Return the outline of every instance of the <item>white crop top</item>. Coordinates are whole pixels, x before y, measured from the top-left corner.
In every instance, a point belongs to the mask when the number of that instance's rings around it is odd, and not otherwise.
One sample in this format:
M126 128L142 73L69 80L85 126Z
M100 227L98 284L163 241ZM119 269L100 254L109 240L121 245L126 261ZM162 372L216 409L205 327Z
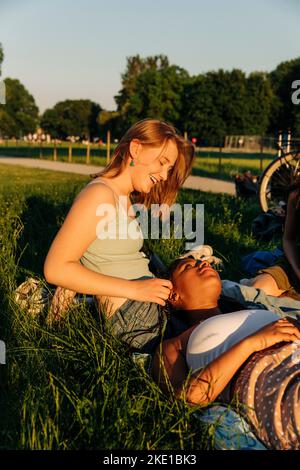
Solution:
M189 367L193 372L202 368L217 358L235 344L250 335L264 326L279 319L279 315L268 310L256 309L251 310L245 310L224 314L217 315L202 322L193 330L189 338L186 351L186 360Z

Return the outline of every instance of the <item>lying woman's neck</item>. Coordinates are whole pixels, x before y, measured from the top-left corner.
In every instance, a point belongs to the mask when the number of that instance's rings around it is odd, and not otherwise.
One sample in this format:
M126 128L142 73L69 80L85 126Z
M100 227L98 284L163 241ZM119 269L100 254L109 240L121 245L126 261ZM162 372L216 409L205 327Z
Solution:
M198 323L209 318L217 315L222 314L222 313L218 306L216 306L216 307L196 309L186 309L182 312L184 312L184 316L185 322L189 325L187 326L192 326Z

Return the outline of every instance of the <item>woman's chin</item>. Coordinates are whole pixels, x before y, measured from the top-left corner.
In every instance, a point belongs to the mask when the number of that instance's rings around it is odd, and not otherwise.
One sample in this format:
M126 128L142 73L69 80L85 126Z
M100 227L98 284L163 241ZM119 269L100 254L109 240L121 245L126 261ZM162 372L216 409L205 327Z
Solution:
M145 185L144 188L141 189L141 192L145 193L149 193L151 190L153 186L152 184L148 185Z

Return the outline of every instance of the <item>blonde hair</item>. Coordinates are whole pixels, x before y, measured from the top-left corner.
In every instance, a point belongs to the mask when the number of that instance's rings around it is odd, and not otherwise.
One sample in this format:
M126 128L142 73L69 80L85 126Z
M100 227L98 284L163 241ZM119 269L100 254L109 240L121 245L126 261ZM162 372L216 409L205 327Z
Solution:
M132 139L138 139L142 145L153 147L166 146L170 139L177 145L178 155L175 164L170 173L167 181L161 181L159 185L153 186L149 193L145 193L133 192L134 202L143 204L149 209L152 203L172 205L176 199L178 191L187 177L191 170L194 157L194 145L182 137L173 126L165 122L159 120L147 118L136 123L129 129L121 139L114 152L111 161L101 172L90 175L91 179L100 176L104 176L112 178L120 174L125 168L130 155L129 145Z

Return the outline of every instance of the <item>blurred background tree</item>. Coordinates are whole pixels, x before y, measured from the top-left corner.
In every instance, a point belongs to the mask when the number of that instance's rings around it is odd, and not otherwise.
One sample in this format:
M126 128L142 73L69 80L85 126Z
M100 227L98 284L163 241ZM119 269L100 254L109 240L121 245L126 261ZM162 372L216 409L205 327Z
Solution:
M1 69L2 63L4 59L4 54L2 45L0 42L0 77L1 75Z
M283 62L278 65L275 70L270 73L270 81L276 97L276 111L272 116L270 124L270 130L275 131L279 128L284 129L291 128L292 133L298 135L300 138L300 106L293 104L291 97L292 92L291 88L293 81L300 80L300 57L293 60Z
M66 100L58 103L52 108L45 111L41 119L41 127L53 137L65 140L69 136L78 136L84 139L90 140L98 136L100 131L99 114L102 110L100 105L88 99L86 100Z
M275 134L280 129L291 128L294 137L300 136L300 107L292 103L292 81L300 79L300 58L280 63L271 73L255 71L247 75L242 70L236 69L229 71L221 69L193 76L180 66L170 63L166 55L161 54L142 58L139 54L127 58L125 70L121 77L121 88L118 94L114 97L117 107L116 111L105 110L97 103L88 99L82 100L67 100L59 102L43 113L40 122L41 127L54 138L65 139L71 135L90 140L97 137L105 140L107 131L111 131L113 139L119 139L134 122L147 117L160 119L170 122L183 134L186 130L190 136L197 137L200 145L218 146L223 144L226 135L262 135ZM0 132L2 136L17 137L36 130L38 123L38 109L33 98L21 83L17 79L6 78L5 82L7 87L7 106L0 108ZM3 49L0 42L0 73L4 56Z
M200 135L202 143L212 145L222 145L225 135L255 134L262 135L268 130L269 121L274 99L274 95L267 74L255 72L246 77L245 73L240 70L225 71L221 69L216 72L210 72L193 77L186 83L183 100L183 112L182 117L184 129L195 135Z
M10 78L4 80L6 88L6 105L0 107L0 134L4 137L9 137L20 138L24 135L35 132L37 128L39 120L38 113L40 113L33 97L19 80Z

